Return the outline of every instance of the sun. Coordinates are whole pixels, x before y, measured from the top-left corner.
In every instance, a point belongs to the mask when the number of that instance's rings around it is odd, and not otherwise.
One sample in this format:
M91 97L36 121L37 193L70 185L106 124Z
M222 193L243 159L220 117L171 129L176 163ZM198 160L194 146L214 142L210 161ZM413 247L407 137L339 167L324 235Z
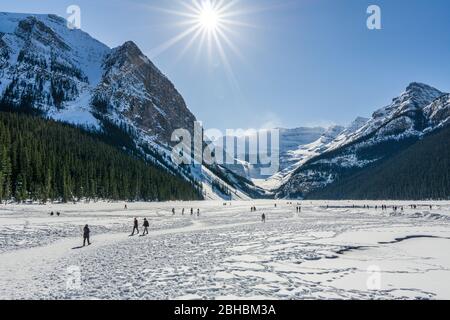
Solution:
M212 6L211 2L207 1L205 1L202 5L202 7L198 15L198 21L201 26L204 30L209 31L209 32L217 30L220 24L220 15L218 11Z
M246 21L242 21L242 17L247 17L253 10L258 11L258 7L245 9L240 4L242 0L172 0L170 3L176 4L177 8L172 8L150 7L154 10L173 15L179 18L179 22L174 22L174 26L180 27L181 31L173 37L151 50L150 54L151 58L155 58L181 42L185 42L185 47L180 49L176 61L178 61L192 48L196 50L195 61L205 61L198 57L205 52L207 58L206 63L211 66L216 66L219 59L230 81L236 84L236 81L228 55L229 50L242 59L241 48L235 44L233 37L237 37L242 38L241 28L255 26Z

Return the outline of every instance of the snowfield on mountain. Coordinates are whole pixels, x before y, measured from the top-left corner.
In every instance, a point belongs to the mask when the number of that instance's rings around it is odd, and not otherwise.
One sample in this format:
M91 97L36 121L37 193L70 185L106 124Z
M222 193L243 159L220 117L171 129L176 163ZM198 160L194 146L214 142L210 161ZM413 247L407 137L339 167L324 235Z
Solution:
M123 203L93 203L30 205L0 205L0 299L278 299L450 299L450 289L446 280L450 277L450 224L450 202L416 202L416 209L409 206L414 202L337 202L315 201L301 202L301 213L296 213L297 202L289 204L285 201L262 201L219 202L128 203L126 210ZM140 227L145 216L150 223L150 234L144 237L138 236L130 237L134 217L138 217ZM92 245L82 248L82 227L89 223ZM61 212L61 216L49 216L50 211ZM261 222L262 212L268 217L266 223ZM382 203L389 206L387 210L381 210ZM249 212L254 204L258 212ZM189 214L192 207L195 215Z

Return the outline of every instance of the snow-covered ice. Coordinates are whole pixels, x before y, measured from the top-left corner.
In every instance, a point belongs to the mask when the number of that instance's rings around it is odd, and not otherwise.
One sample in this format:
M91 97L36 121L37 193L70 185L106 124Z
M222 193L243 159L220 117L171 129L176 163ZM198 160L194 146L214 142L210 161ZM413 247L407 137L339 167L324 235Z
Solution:
M285 201L252 201L230 202L208 201L204 202L129 203L126 211L123 203L92 203L37 205L0 205L0 299L300 299L450 299L450 202L429 202L417 203L417 209L411 209L408 202L395 202L405 209L381 211L381 202L301 202L302 212L296 213L296 202L289 204ZM150 222L150 235L129 237L134 216L139 218L141 224L145 216ZM86 223L90 225L92 246L80 248L82 228ZM73 269L80 271L80 283L71 286L74 275ZM264 212L268 219L264 225L259 217ZM61 217L48 215L52 211L61 213ZM252 205L256 205L257 213L249 212ZM190 216L190 208L194 208L195 216ZM200 218L195 214L198 207L201 212ZM171 209L176 208L176 216L172 215ZM362 205L370 205L370 209L363 209Z

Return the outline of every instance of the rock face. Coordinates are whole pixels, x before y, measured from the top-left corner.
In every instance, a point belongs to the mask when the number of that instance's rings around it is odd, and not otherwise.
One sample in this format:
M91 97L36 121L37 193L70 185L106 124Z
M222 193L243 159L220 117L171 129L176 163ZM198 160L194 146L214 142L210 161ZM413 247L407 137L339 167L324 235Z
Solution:
M386 159L403 149L415 143L425 135L447 125L450 121L449 104L449 95L427 85L418 83L411 83L402 94L389 105L375 112L371 119L358 119L328 144L321 145L322 151L306 161L293 172L288 179L278 190L278 197L302 197L315 190L325 187L340 178L350 174L355 171L377 163L382 160Z
M150 135L155 137L157 141L169 142L173 131L180 128L187 129L192 132L195 118L188 109L183 99L174 86L139 49L133 42L127 42L123 45L114 49L106 57L103 64L104 74L94 93L94 101L104 101L107 106L107 113L112 115L123 116L130 120L136 126Z
M162 144L170 144L171 133L176 129L183 128L192 131L195 118L174 86L138 48L132 41L128 42L117 48L111 49L80 30L72 30L67 28L65 19L52 15L37 15L0 13L0 98L2 102L2 108L19 108L30 109L52 118L72 123L101 129L105 121L130 128L149 139Z
M307 145L315 141L325 134L327 130L321 127L312 128L302 127L301 128L289 129L280 129L280 169L284 170L292 165L298 161L295 151L301 148L302 146Z

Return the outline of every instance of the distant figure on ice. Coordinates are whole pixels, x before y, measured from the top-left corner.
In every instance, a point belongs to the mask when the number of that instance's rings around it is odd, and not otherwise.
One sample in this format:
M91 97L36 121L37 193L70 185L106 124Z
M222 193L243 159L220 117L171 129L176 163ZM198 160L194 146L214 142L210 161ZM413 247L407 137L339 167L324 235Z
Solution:
M194 213L193 208L191 208L190 211L191 217Z
M60 212L58 210L57 214L58 218L60 216Z
M137 235L138 233L139 235L138 222L137 218L134 218L133 230L131 236L134 236L136 230Z
M53 216L54 214L53 210L50 214L50 216Z
M175 208L172 208L172 214L175 215Z
M274 204L275 209L277 206L277 204Z
M263 212L262 217L262 222L265 223L266 221L266 216Z
M88 226L89 225L85 225L85 227L83 229L83 247L86 246L86 240L89 246L91 244L90 241L90 230Z
M143 226L144 228L143 235L147 235L146 234L148 235L149 231L148 233L149 223L148 221L145 217L144 220Z
M184 215L185 211L184 207L182 210L182 215Z
M197 209L197 217L201 216L200 215L200 209Z
M124 205L124 206L125 211L126 210L128 209L127 204Z

